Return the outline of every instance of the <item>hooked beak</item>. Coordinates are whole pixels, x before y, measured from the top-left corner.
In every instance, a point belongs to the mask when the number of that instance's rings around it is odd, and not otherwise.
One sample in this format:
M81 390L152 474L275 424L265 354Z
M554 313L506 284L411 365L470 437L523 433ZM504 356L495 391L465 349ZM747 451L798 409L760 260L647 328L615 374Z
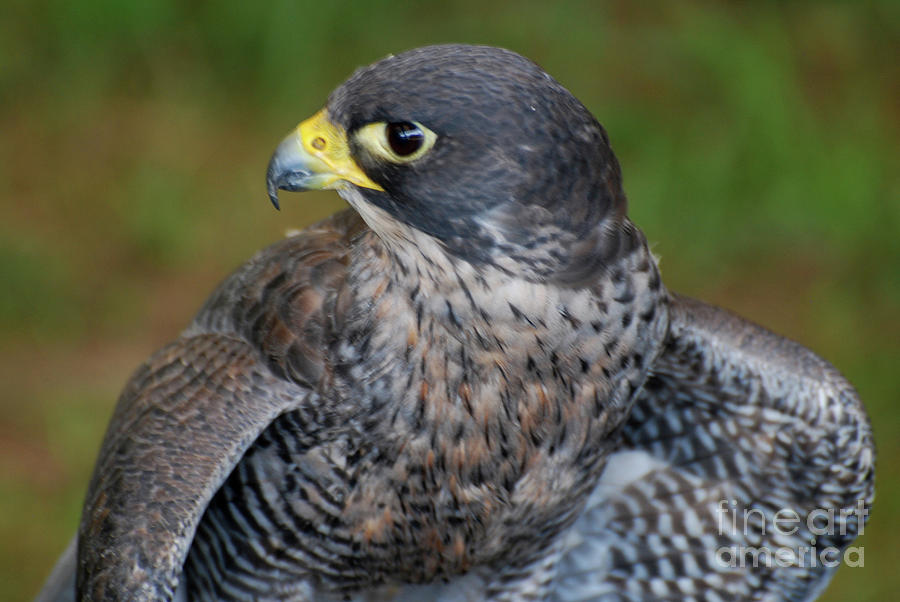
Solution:
M296 191L334 189L351 184L380 191L384 189L371 180L352 158L346 131L328 120L327 110L323 109L302 123L281 142L270 160L267 171L267 192L275 208L279 208L278 190Z

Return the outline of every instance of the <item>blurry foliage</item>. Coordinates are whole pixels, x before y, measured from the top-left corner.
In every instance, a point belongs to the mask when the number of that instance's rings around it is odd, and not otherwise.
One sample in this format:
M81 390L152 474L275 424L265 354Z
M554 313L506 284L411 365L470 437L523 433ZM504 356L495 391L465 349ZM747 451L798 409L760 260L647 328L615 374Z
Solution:
M72 304L64 297L77 289L72 281L73 276L65 264L65 259L54 255L52 249L42 248L32 239L5 232L0 235L0 279L6 292L0 299L0 318L5 330L32 324L38 327L51 329L62 324L74 322L77 318L71 315Z
M622 165L633 218L649 234L670 287L726 305L808 345L835 363L858 386L872 416L880 453L878 499L866 537L866 569L842 569L829 593L830 599L882 599L899 586L897 537L900 520L900 412L895 411L900 357L900 121L897 56L900 45L900 2L715 2L696 0L678 3L449 1L440 3L243 1L6 0L0 25L0 374L4 387L0 403L0 540L13 543L0 550L0 599L25 599L33 594L72 530L107 415L128 373L140 360L184 326L214 284L255 249L342 206L332 194L287 199L280 215L267 207L262 177L269 151L292 125L321 106L328 92L356 67L393 52L428 43L455 41L507 46L534 59L574 92L605 123Z

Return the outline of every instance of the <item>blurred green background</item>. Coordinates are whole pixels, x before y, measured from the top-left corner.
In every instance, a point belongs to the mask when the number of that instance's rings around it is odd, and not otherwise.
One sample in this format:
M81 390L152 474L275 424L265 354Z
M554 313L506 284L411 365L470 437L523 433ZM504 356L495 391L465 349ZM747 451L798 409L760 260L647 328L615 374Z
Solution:
M4 0L0 24L0 505L0 600L30 599L75 528L89 472L116 395L137 363L183 328L215 284L256 249L343 206L334 194L287 195L280 214L270 207L263 187L269 153L291 126L321 107L328 92L357 67L389 53L428 43L458 41L506 46L533 58L570 89L605 123L622 164L633 217L654 243L669 287L723 305L806 344L838 366L858 388L870 412L879 448L878 498L864 538L865 568L841 568L826 600L886 600L900 588L900 478L900 412L895 407L900 379L900 71L900 2L811 2L549 3L455 0L438 3L242 1Z

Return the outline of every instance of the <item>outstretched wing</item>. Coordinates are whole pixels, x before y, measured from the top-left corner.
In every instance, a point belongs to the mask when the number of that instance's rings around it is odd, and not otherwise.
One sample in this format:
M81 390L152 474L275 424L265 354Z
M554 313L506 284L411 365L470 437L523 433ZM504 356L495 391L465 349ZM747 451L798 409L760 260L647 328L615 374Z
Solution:
M121 397L103 443L85 504L78 538L77 561L74 543L68 547L37 600L48 602L81 599L104 600L165 600L174 597L180 572L198 523L209 500L250 445L276 416L295 407L309 397L309 390L273 377L246 342L218 334L206 334L181 338L158 352L134 375Z
M174 595L180 570L205 507L249 446L278 415L304 402L310 391L277 378L257 359L257 353L245 342L214 333L182 338L154 355L130 382L112 419L88 493L79 533L78 598L148 600L169 599Z
M688 298L671 297L669 340L625 427L621 447L610 456L607 467L581 518L566 537L567 553L561 561L555 589L557 600L811 600L822 592L842 559L852 564L860 559L849 546L861 531L874 493L874 450L868 418L854 390L832 366L808 350L725 311Z
M173 598L193 536L210 500L251 445L280 414L299 410L314 424L321 409L315 387L327 370L322 358L323 340L345 273L347 243L361 222L354 216L340 214L314 228L264 250L223 283L182 336L150 358L131 379L120 398L103 443L87 495L78 536L77 567L67 551L39 599L94 599L160 600ZM72 572L77 572L77 592L72 591Z

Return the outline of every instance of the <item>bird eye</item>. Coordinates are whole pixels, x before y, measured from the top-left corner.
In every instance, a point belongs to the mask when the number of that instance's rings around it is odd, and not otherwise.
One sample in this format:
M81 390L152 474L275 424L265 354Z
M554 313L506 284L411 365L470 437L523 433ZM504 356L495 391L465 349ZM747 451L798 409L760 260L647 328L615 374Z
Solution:
M397 164L410 163L417 160L428 152L434 144L437 138L435 133L420 123L408 121L386 122L371 122L353 133L356 142L370 152L382 159Z
M416 125L409 122L395 122L386 124L386 134L388 143L391 149L400 157L407 157L415 153L421 148L425 141L425 133Z

